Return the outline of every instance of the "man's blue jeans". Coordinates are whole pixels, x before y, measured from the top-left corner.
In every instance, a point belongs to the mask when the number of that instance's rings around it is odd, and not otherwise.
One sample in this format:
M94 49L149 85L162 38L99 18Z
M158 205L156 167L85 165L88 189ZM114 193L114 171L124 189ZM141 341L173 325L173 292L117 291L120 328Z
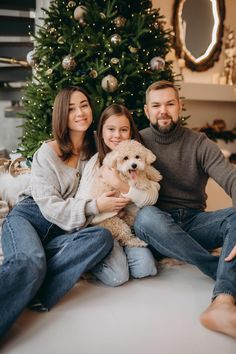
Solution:
M43 305L49 309L61 299L74 285L83 273L91 269L105 257L111 250L113 246L113 240L109 231L99 227L86 228L77 232L67 233L55 225L47 221L43 216L34 200L29 197L17 204L7 216L2 229L2 245L4 257L3 263L0 267L0 337L4 335L23 310L37 293Z
M222 293L229 294L236 297L236 258L229 262L224 260L236 244L236 213L233 207L212 212L203 212L199 210L187 209L176 209L169 212L164 212L154 206L147 206L140 210L137 215L134 226L136 235L141 239L148 243L152 248L160 254L165 256L175 258L187 262L196 266L205 274L216 280L216 282L213 293L213 297ZM222 250L220 257L211 255L210 251L221 246Z

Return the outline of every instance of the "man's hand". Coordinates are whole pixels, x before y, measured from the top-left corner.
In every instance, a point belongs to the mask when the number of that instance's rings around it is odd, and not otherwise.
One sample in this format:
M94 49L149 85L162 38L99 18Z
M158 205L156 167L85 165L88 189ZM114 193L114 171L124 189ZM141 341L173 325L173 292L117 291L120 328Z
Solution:
M233 260L236 256L236 246L234 246L234 247L227 257L226 256L225 261L229 261Z

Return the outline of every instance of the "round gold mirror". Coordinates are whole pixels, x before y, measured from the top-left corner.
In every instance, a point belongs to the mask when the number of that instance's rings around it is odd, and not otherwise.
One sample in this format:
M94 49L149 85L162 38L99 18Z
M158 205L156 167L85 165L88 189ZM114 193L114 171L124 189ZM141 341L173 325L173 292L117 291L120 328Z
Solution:
M174 45L177 57L185 59L187 67L194 71L204 71L212 67L219 57L221 51L224 28L225 8L224 0L175 0L172 20L175 34L175 41Z

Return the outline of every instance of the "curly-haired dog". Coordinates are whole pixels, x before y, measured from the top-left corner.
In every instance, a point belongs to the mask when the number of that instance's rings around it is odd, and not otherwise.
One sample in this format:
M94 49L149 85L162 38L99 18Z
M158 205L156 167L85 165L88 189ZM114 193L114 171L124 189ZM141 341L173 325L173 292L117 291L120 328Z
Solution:
M17 176L13 176L8 172L2 172L4 173L0 173L0 200L7 202L11 209L20 199L20 194L24 192L27 188L29 186L30 178L30 173L27 173L21 174Z
M149 188L151 181L158 182L163 178L158 171L153 167L151 165L156 159L155 155L141 144L134 140L127 140L120 143L114 150L107 154L99 171L101 172L105 165L109 168L115 168L121 180L125 182L130 186L134 186L141 191ZM126 213L125 217L121 219L118 215L109 218L101 222L100 215L94 217L92 224L98 224L110 230L114 238L118 240L122 246L139 247L146 246L146 243L133 235L130 226L132 226L134 222L134 217L138 209L139 208L133 203L125 208ZM97 198L105 192L111 191L113 188L102 178L101 173L97 175L91 191L91 197ZM118 191L117 197L120 193Z

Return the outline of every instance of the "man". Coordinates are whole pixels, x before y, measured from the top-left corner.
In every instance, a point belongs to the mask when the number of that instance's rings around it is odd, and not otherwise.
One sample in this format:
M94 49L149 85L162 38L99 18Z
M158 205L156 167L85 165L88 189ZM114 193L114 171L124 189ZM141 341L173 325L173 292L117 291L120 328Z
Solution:
M150 122L150 127L145 129L141 133L144 143L157 157L155 166L163 176L159 198L156 206L146 207L140 210L135 221L135 229L136 235L145 241L156 251L165 256L175 258L187 262L196 266L205 274L216 280L213 295L213 301L201 316L201 323L206 327L212 330L224 333L236 338L236 308L235 304L236 292L236 211L236 171L224 157L217 145L208 139L205 134L195 132L181 125L180 117L182 105L177 90L171 82L165 81L160 81L152 84L146 91L146 97L145 112ZM232 197L234 208L229 208L212 212L205 212L206 200L205 186L210 176ZM222 246L222 251L220 257L212 255L209 251Z

